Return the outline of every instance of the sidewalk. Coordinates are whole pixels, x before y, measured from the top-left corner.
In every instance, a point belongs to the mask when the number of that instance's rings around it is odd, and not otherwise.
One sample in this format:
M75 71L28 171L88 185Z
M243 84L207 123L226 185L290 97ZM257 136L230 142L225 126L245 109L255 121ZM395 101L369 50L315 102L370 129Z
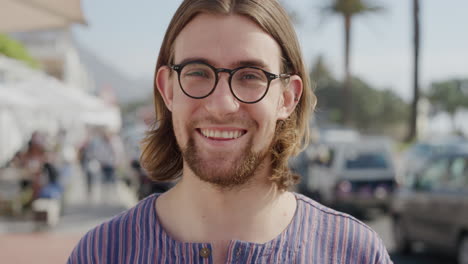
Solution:
M0 263L11 264L27 264L31 263L40 264L61 264L65 263L72 250L81 237L81 234L58 234L36 233L31 233L29 234L9 234L0 236Z
M70 181L67 197L67 202L70 206L86 204L91 201L96 204L103 203L107 205L113 205L118 204L127 208L127 209L135 205L138 201L136 195L121 181L117 180L114 186L112 186L110 191L108 186L104 186L100 178L94 180L97 182L94 185L91 197L88 194L86 188L85 178L80 169L75 167L73 175Z
M136 195L122 182L118 181L113 185L104 186L97 182L91 196L87 194L84 178L77 169L70 180L70 187L67 197L67 206L65 212L57 226L43 232L35 232L35 225L31 220L25 219L21 220L17 219L0 218L0 263L13 264L27 264L32 263L43 264L60 264L65 263L72 250L82 236L89 230L125 210L134 206L137 202Z

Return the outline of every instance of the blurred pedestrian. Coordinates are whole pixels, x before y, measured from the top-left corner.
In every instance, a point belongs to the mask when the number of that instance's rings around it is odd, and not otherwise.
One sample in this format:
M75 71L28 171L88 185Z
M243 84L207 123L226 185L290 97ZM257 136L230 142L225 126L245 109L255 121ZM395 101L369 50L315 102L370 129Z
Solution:
M95 182L97 176L96 175L100 169L97 161L93 159L91 151L91 131L89 131L84 141L79 148L78 153L80 163L82 171L85 175L87 191L88 197L91 197L93 186Z
M364 224L350 216L325 207L304 196L287 191L299 180L288 168L288 158L298 153L308 139L308 121L316 100L309 86L309 82L293 27L285 11L276 0L184 0L176 12L164 38L157 63L155 81L155 100L158 125L145 139L142 160L142 164L152 178L161 181L180 179L173 188L161 195L153 195L142 201L135 207L90 231L79 243L70 257L68 263L335 263L392 263L379 236Z
M66 205L69 192L72 187L71 182L75 172L74 167L77 161L77 150L75 146L71 141L68 133L65 129L61 129L55 138L54 143L53 151L55 155L54 163L57 169L58 176L56 184L61 191L61 196L60 203L61 213L63 214Z
M32 134L25 152L22 156L23 164L27 171L30 176L30 180L33 192L33 199L36 199L39 195L41 188L47 181L46 175L55 176L55 170L53 170L51 166L45 166L48 160L47 153L46 154L45 136L41 133L35 130ZM48 175L43 173L49 171L51 172Z

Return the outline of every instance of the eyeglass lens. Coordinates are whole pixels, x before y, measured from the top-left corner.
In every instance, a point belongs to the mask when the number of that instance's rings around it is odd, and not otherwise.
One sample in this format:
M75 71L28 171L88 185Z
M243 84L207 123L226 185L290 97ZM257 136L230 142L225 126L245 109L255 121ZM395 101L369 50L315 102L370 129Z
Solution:
M239 99L246 102L253 102L261 98L264 94L268 87L268 79L262 70L253 68L241 68L233 73L230 84L233 94ZM207 95L215 88L216 82L216 74L215 70L207 65L199 63L189 63L183 67L180 73L180 83L183 90L192 97L203 97Z

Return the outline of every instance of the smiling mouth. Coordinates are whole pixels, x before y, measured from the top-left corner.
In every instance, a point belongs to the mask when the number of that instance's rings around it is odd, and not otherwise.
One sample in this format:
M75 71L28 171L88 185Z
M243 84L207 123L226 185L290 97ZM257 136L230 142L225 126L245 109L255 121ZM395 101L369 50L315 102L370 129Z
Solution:
M205 129L200 129L200 128L196 130L200 133L200 134L206 138L218 140L229 140L236 139L242 136L248 132L245 130L225 130Z

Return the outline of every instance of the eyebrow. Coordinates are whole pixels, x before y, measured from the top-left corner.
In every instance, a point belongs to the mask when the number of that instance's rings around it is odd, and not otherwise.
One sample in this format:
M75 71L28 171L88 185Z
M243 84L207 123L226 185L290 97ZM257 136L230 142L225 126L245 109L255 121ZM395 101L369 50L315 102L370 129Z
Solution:
M240 60L235 62L229 65L233 68L243 67L247 66L251 66L269 70L269 67L262 60L256 59L249 59L245 60ZM194 61L206 63L211 65L216 64L208 59L200 57L190 57L184 59L179 63L177 64L183 64L185 63Z
M237 67L248 66L253 66L261 68L267 68L267 66L263 61L256 59L252 59L248 60L241 60L234 63L233 66Z

